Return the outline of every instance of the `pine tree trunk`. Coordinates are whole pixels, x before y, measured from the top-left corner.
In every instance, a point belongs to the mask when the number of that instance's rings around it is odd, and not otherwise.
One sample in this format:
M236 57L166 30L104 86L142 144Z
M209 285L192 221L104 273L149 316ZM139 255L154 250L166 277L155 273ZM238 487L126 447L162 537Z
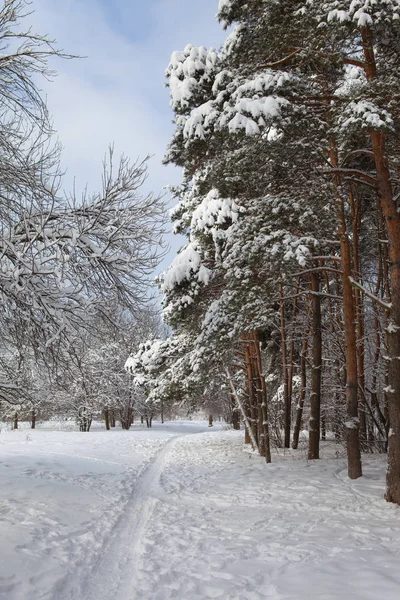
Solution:
M346 365L346 402L347 410L346 433L348 464L348 475L352 480L362 476L361 457L359 435L358 400L357 353L356 338L354 323L355 323L355 317L353 291L350 278L352 273L351 268L351 264L350 245L345 227L344 207L342 207L342 231L340 232L342 263L342 270L344 322Z
M251 443L250 432L249 432L247 427L244 421L245 427L244 444L247 445Z
M262 361L260 345L258 332L256 332L254 336L257 366L260 384L262 431L263 431L263 454L265 457L267 463L271 463L271 456L270 439L268 415L268 401L266 385L262 367Z
M239 396L236 391L233 381L227 368L225 368L225 373L233 396L242 415L243 420L245 425L245 430L247 434L245 437L245 443L249 443L251 442L255 450L258 450L257 443L253 433L252 427L247 415L243 404ZM250 440L247 442L246 439Z
M362 291L358 288L354 288L354 297L356 320L357 352L357 366L359 406L360 436L361 448L366 452L367 446L367 425L365 395L364 348L364 300ZM352 220L353 267L354 277L361 285L360 274L359 238L361 226L361 203L359 195L351 189L349 195Z
M236 404L234 397L231 392L232 412L232 421L233 429L236 430L240 430L240 411Z
M300 378L301 378L299 399L296 414L296 419L293 436L292 448L297 450L299 442L299 437L301 429L303 410L306 394L307 377L306 368L306 362L308 347L308 338L306 337L303 342L302 350L300 360Z
M324 411L321 416L321 439L322 441L326 441L326 436L327 432L326 427L326 415L325 411Z
M317 273L311 273L312 305L312 368L311 383L310 406L309 437L309 442L308 459L311 460L319 459L320 431L321 397L322 346L321 315L320 283Z
M283 296L283 288L281 283L279 290L280 296L280 326L281 334L282 356L282 360L284 400L284 448L290 448L291 418L291 400L289 394L288 376L287 357L287 348L285 324L285 310Z
M339 181L336 177L334 180L336 192L336 207L339 242L340 240L343 296L344 328L346 367L346 401L347 419L345 424L348 465L348 475L351 480L362 476L361 456L359 434L358 399L357 352L354 301L353 290L351 281L352 271L351 249L347 229L343 191ZM336 147L332 143L330 153L330 162L333 167L338 167L338 159Z
M109 409L107 407L104 411L104 415L105 421L106 430L109 431L110 429Z
M253 437L256 442L256 446L258 449L258 421L257 402L256 392L254 384L254 377L252 361L251 354L250 344L247 344L245 348L245 356L247 376L247 382L248 392L250 416L249 420L251 425L253 436L251 436L251 441L253 441Z

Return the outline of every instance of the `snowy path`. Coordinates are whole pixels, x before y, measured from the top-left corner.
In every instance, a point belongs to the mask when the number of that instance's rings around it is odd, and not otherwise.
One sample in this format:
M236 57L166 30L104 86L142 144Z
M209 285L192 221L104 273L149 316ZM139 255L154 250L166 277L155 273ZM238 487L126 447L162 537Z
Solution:
M241 600L397 600L400 596L400 510L382 500L385 466L381 456L367 459L364 478L352 483L346 477L344 460L334 459L307 463L300 454L277 458L268 468L261 459L242 451L242 433L221 431L210 432L204 427L175 426L165 430L105 433L86 436L72 433L40 433L26 445L11 436L0 440L0 453L3 457L0 474L0 525L5 533L0 555L0 600ZM7 468L10 472L8 500L1 504Z
M99 600L105 598L109 600L135 598L135 590L132 585L140 568L141 558L144 551L143 540L147 528L157 502L157 494L159 490L159 481L166 462L167 453L178 438L172 438L165 446L148 468L141 476L138 484L114 528L103 553L91 569L87 571L81 567L72 580L71 576L55 590L55 598L62 600L66 599L81 600Z

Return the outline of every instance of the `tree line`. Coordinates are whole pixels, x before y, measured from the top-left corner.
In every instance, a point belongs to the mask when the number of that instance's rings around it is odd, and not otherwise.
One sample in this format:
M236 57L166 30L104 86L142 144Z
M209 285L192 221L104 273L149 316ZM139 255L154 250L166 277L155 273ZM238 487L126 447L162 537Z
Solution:
M400 3L396 0L370 2L363 0L247 0L219 0L218 19L230 33L219 50L190 46L173 53L166 74L176 127L164 161L183 167L183 184L173 190L177 203L173 213L175 231L188 239L158 283L164 295L164 317L174 332L168 340L149 339L128 361L127 367L152 401L200 405L219 399L236 427L245 422L247 440L270 462L272 445L297 448L304 420L308 420L308 458L319 459L320 439L332 438L346 445L349 478L361 477L363 452L388 452L386 500L400 505L400 309L399 115Z

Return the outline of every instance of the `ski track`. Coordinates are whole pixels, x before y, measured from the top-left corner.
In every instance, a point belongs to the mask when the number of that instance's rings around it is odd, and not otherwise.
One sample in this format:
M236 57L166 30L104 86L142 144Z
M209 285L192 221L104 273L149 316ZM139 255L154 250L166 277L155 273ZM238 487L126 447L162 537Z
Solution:
M160 490L159 482L165 463L167 454L170 450L172 445L183 436L173 436L165 445L150 465L138 479L138 483L112 531L111 537L107 541L100 557L91 568L86 566L80 568L78 573L75 571L73 580L69 574L65 581L57 585L53 595L54 600L136 600L135 590L133 586L135 575L139 568L143 552L143 539L148 523L159 500Z

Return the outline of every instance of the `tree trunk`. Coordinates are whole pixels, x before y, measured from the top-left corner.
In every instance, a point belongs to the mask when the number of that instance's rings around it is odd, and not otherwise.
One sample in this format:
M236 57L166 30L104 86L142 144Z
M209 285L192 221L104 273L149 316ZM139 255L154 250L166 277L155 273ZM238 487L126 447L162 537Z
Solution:
M247 376L248 396L249 399L248 406L249 404L250 418L249 418L251 425L254 439L256 440L256 446L258 449L258 424L257 403L256 391L254 385L254 377L251 353L250 344L247 344L245 348L245 356Z
M246 421L243 421L245 426L245 430L244 443L246 445L250 444L251 442L250 432L249 432Z
M240 411L236 404L234 397L231 392L232 410L232 421L233 429L236 430L240 430Z
M346 368L346 401L347 419L345 424L348 465L348 475L352 480L362 476L361 456L359 436L358 399L357 352L355 325L354 297L351 280L352 272L351 249L347 229L344 200L342 196L344 192L340 184L340 178L334 178L336 194L336 211L341 254L341 263L342 271L341 275L343 291L344 330L345 344ZM330 160L332 167L338 167L338 159L336 146L331 143Z
M258 450L257 443L250 423L243 405L240 398L236 391L233 381L227 368L225 368L225 373L233 396L239 408L242 415L243 420L245 424L247 434L251 441L254 449Z
M212 427L213 425L213 415L209 415L209 425L207 426Z
M291 400L289 394L288 376L287 357L287 348L285 324L285 309L283 297L283 287L280 283L279 294L280 292L280 326L281 334L282 356L283 383L284 393L284 448L290 448L291 418Z
M356 339L354 323L355 321L353 291L351 281L351 263L350 246L346 229L344 213L344 208L342 205L342 228L340 232L341 249L342 257L342 271L344 322L346 365L346 373L347 377L346 386L346 404L347 410L346 433L348 464L348 475L352 480L362 476L360 444L359 439L358 396L357 353Z
M13 429L16 430L18 429L18 414L17 411L14 415L13 425Z
M106 430L109 431L110 429L109 409L107 407L104 411L104 415L105 421Z
M263 454L265 457L267 463L271 463L270 433L269 432L268 407L268 401L266 385L262 367L262 361L260 345L258 332L255 332L254 337L254 341L256 356L256 361L260 384L261 415L262 424L261 422L263 437Z
M306 369L306 362L308 347L308 338L306 337L303 342L302 350L300 360L300 375L301 381L300 388L299 401L297 407L296 416L296 420L294 430L292 446L293 449L297 449L299 442L299 435L300 435L304 404L306 395L307 376Z
M322 348L321 315L320 283L319 277L316 273L311 273L312 305L312 369L311 382L310 405L309 436L308 460L312 460L319 459L320 431L321 395Z
M354 297L356 320L357 352L357 368L359 405L360 435L361 448L365 451L367 448L367 425L365 395L364 348L364 300L362 291L358 288L354 288ZM360 271L359 240L361 225L361 203L360 198L356 191L351 190L349 195L352 220L352 225L353 265L354 278L361 284Z
M36 413L35 409L32 409L31 416L31 429L35 429L36 427Z
M326 416L325 411L324 411L321 416L321 439L322 441L326 441L326 432L327 434L326 427Z

